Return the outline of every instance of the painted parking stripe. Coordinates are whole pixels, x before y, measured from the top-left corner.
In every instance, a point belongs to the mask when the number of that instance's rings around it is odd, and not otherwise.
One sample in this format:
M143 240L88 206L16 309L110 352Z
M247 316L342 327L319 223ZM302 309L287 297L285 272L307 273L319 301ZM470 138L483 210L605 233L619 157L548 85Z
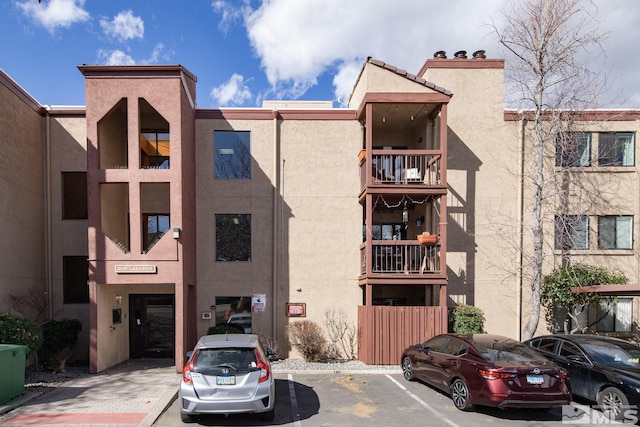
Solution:
M288 380L290 399L291 403L292 413L294 424L295 427L301 427L300 417L295 390L293 379L293 375L288 373Z
M436 416L441 419L448 424L453 427L460 427L456 423L452 421L436 410L410 391L400 383L389 375L385 375L388 379L394 383L422 406L431 412Z

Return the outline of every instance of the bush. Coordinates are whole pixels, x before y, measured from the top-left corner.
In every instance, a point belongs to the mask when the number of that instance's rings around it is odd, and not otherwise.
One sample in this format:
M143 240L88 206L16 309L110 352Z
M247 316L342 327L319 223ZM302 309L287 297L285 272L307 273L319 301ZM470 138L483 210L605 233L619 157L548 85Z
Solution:
M302 355L306 362L317 361L326 358L328 345L321 328L317 323L307 320L302 320L290 324L287 328L287 334L291 345L296 348Z
M23 345L27 346L27 358L36 353L41 348L43 341L43 336L42 331L39 325L30 319L26 318L13 316L7 313L0 313L0 344L6 344Z
M79 334L82 328L81 322L76 319L64 319L60 321L50 320L42 324L43 337L44 339L41 351L43 361L53 364L56 371L61 372L66 372L66 363L72 353L72 349L78 341Z
M229 325L221 325L213 326L209 327L207 331L207 335L226 334L224 333L235 334L244 334L244 329L238 326L227 324Z
M455 308L453 312L454 322L453 329L455 333L461 334L484 333L484 322L485 320L483 312L475 306L465 305L460 305Z

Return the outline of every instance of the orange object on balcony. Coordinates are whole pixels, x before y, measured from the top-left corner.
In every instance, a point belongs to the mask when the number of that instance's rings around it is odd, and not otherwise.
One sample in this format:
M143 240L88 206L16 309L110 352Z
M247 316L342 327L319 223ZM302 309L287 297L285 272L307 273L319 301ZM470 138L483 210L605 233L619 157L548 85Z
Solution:
M360 163L361 162L365 159L366 155L366 150L364 149L360 150L358 157Z
M426 245L430 244L434 244L437 242L438 236L435 234L431 234L427 232L417 235L417 239L420 244Z

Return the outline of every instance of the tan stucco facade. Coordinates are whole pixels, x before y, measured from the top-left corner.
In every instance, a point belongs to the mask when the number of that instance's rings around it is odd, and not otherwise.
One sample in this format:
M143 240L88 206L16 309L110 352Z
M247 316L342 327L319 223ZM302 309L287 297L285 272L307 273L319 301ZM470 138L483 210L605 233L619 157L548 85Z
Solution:
M287 325L299 319L287 316L287 303L305 304L305 318L323 326L328 310L342 311L348 324L358 324L358 307L377 301L407 300L406 305L453 307L470 303L485 311L487 332L519 338L529 315L528 278L525 259L532 243L528 233L531 195L526 178L531 169L532 128L520 114L504 110L504 63L503 59L430 59L416 75L372 59L365 63L346 108L333 108L325 102L272 101L257 109L197 109L195 97L196 77L182 66L80 67L86 82L86 108L42 107L8 76L0 72L0 125L5 153L0 165L0 216L8 230L0 266L0 297L34 291L47 300L46 318L79 318L84 326L74 358L89 360L92 372L99 372L132 356L138 317L133 308L140 296L168 297L172 302L172 355L179 371L188 348L216 322L216 298L265 296L265 308L251 313L252 332L277 345L281 356L300 356L288 345ZM379 197L387 205L405 200L413 201L402 232L410 250L416 235L432 229L440 236L438 259L444 263L424 276L405 263L403 272L386 277L371 271L373 239L366 236L374 224L401 224L402 206L388 206L367 219ZM634 166L580 171L600 194L575 215L634 215L634 236L638 235L640 212L638 168ZM374 157L439 159L437 175L442 188L407 184L405 175L397 175L389 187L362 188L373 172ZM215 179L215 131L250 132L251 179ZM251 217L251 260L235 262L216 262L216 214L245 214ZM631 283L640 283L639 250L599 250L594 247L571 253L572 259L624 270ZM170 129L170 168L161 169L142 168L141 133L159 121ZM63 220L62 172L87 172L88 219ZM87 256L89 303L65 304L63 257ZM639 132L638 114L606 114L577 122L578 130L593 132ZM141 217L161 212L170 217L170 231L147 249ZM546 272L560 265L561 257L550 238L544 252ZM548 237L554 235L552 214L544 220ZM365 163L357 157L365 147L372 151ZM5 298L0 298L0 311L13 311ZM547 332L543 313L537 333ZM597 242L597 229L592 225L590 239ZM389 126L401 119L403 128Z

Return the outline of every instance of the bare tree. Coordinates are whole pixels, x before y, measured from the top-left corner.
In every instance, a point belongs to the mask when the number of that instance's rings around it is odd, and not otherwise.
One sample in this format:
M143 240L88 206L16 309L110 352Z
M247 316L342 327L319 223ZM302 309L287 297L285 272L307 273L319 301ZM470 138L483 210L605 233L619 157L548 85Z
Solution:
M603 54L601 44L606 35L599 32L594 24L597 15L594 4L587 0L520 0L510 2L504 11L505 23L503 28L491 25L500 42L507 50L507 77L512 94L517 94L519 99L511 99L521 110L525 110L526 119L532 124L533 147L530 186L532 193L530 213L531 250L526 256L529 270L531 308L528 321L522 333L522 339L528 339L534 334L538 326L541 310L541 285L545 252L544 219L544 207L549 205L548 197L558 198L556 192L551 197L548 188L556 189L558 182L545 174L545 164L549 157L549 150L558 143L558 135L570 129L574 112L596 106L605 81L604 74L584 66L589 55ZM562 198L561 205L569 200L567 192ZM566 138L573 144L575 138Z

